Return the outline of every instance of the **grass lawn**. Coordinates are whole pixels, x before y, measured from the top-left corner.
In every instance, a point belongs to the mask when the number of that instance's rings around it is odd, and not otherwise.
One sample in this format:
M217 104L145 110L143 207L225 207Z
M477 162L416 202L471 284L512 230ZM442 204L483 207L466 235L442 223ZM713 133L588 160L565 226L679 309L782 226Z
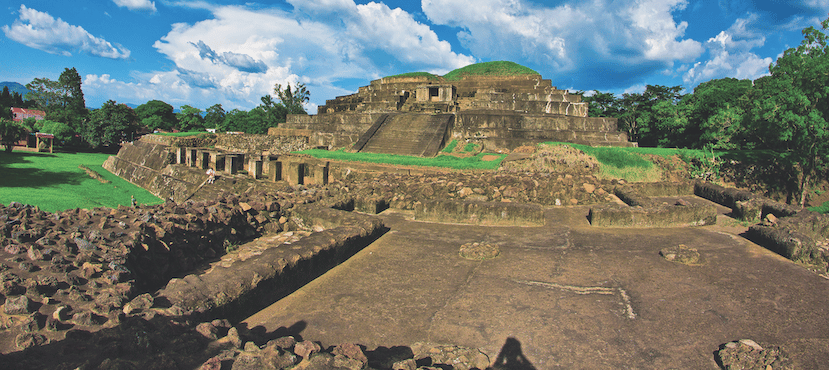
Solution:
M399 155L368 153L355 153L345 152L344 150L332 151L317 149L311 149L302 151L296 153L308 154L316 158L321 158L345 161L391 164L398 165L404 165L461 169L498 169L502 160L507 156L504 154L495 154L481 153L475 156L460 158L452 156L446 156L440 155L436 157L429 158ZM488 155L494 156L492 160L486 161L482 158Z
M10 153L0 152L0 203L7 205L13 201L36 206L45 211L56 212L74 208L115 207L119 205L129 206L133 195L140 204L159 204L163 201L149 192L122 179L102 168L103 163L109 155L97 153L38 153L18 151ZM102 183L90 177L79 165L84 165L99 174L111 183Z
M822 204L818 206L811 207L807 208L812 211L821 213L825 214L829 214L829 201L827 201Z

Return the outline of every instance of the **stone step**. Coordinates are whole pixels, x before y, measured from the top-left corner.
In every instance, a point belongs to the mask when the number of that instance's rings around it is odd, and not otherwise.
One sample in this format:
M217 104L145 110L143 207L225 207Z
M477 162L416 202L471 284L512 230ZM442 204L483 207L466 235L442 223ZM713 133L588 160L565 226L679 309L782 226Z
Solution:
M440 115L420 114L409 113L389 116L375 132L360 151L365 152L406 155L421 156L434 156L443 143L450 117Z

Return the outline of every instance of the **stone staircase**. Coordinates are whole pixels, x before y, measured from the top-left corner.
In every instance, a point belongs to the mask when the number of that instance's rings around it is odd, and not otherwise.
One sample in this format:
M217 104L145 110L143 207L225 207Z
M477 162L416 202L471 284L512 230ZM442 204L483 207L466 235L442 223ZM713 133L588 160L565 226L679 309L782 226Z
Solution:
M369 131L364 134L355 146L355 150L362 152L379 153L429 157L435 156L445 143L447 133L454 119L454 114L427 114L403 113L385 115L379 118Z

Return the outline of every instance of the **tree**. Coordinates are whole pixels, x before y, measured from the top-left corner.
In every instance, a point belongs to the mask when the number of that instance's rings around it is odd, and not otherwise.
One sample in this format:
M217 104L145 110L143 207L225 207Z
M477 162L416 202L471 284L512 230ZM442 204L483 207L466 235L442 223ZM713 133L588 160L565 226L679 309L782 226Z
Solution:
M661 147L675 147L682 146L688 121L689 108L686 104L678 103L674 103L669 100L662 100L655 103L651 108L651 112L649 124L644 128L642 136L647 138L646 144Z
M303 83L297 83L295 88L292 90L290 84L286 84L284 90L280 84L276 84L274 88L274 93L288 111L287 114L308 114L304 109L303 105L309 101L310 94L306 87Z
M58 118L58 121L66 123L73 127L79 127L82 121L88 114L85 104L85 101L81 86L82 80L76 69L74 68L66 68L59 77L58 82L62 89L63 96L61 100L62 106L60 111L52 114Z
M752 127L759 141L767 147L789 153L796 164L799 181L799 204L804 205L808 191L818 171L829 163L829 85L829 38L822 32L812 27L803 30L804 39L799 46L786 50L769 69L771 75L756 80L748 96L750 107L749 113ZM821 23L823 31L829 28L829 17Z
M236 109L234 109L226 113L224 120L221 126L216 128L217 130L224 131L245 131L247 127L248 112Z
M27 132L25 128L16 122L8 119L0 118L0 143L5 146L5 152L11 152L15 143L19 140L21 136Z
M82 139L94 149L100 149L106 147L115 147L124 141L131 140L136 130L138 119L132 108L124 104L118 104L116 101L110 100L103 104L101 108L91 112L89 120L84 123L81 132Z
M0 106L9 107L13 107L14 105L14 101L9 89L8 86L4 86L2 92L1 94L0 92Z
M47 78L36 78L31 82L26 85L26 86L29 91L26 95L24 99L34 102L35 107L39 109L47 112L53 109L57 105L61 95L61 88L58 81L53 81Z
M579 91L575 93L578 95L583 95L582 101L588 104L588 117L614 117L618 116L618 100L613 93L603 93L593 89L593 94L589 96L585 96L585 91Z
M268 127L276 127L280 123L285 123L287 115L290 111L282 104L274 101L271 95L267 95L260 98L263 103L258 106L266 113L265 118Z
M180 107L181 112L176 115L179 122L178 129L183 132L195 130L199 130L204 128L204 119L201 114L203 112L199 109L188 105L185 105Z
M46 133L53 134L55 139L58 143L65 144L70 143L74 139L75 135L75 131L68 125L62 122L49 121L44 119L45 120L38 121L38 131L42 133Z
M249 111L243 111L235 109L227 113L225 117L225 120L221 128L222 131L239 131L251 134L261 134L266 133L268 128L267 113L261 106L259 106Z
M271 125L268 113L261 105L256 107L248 112L247 121L247 128L243 131L250 134L265 134Z
M36 107L46 112L46 118L55 121L64 122L75 128L79 128L88 114L81 86L81 78L75 68L65 68L56 82L46 78L36 78L25 86L30 90L26 95L26 99L34 102Z
M151 131L160 130L169 130L178 126L178 120L174 112L173 106L160 100L152 100L137 107L136 106L135 112L142 125L148 127Z
M743 118L746 105L745 93L751 88L753 82L747 79L741 80L733 78L723 78L700 83L684 102L689 108L689 121L686 133L686 142L689 147L701 148L706 147L717 149L735 149L744 145L745 128L743 124Z
M625 93L616 103L620 129L626 131L631 141L637 141L642 146L677 146L673 140L683 129L686 121L683 116L684 110L675 107L681 100L683 96L681 86L675 86L671 87L658 85L647 85L645 91L641 94L635 93L631 94ZM661 114L667 114L666 118L657 116Z
M6 119L13 120L13 114L10 108L14 107L14 103L12 95L9 92L8 86L4 86L2 93L0 96L0 119Z
M617 125L620 130L627 132L630 141L638 142L640 139L640 133L642 122L647 122L649 118L646 105L646 100L642 94L634 93L632 94L624 93L621 99L617 100L618 112L617 117L618 121Z
M218 129L222 126L225 119L226 114L221 104L215 104L206 110L205 121L205 127Z

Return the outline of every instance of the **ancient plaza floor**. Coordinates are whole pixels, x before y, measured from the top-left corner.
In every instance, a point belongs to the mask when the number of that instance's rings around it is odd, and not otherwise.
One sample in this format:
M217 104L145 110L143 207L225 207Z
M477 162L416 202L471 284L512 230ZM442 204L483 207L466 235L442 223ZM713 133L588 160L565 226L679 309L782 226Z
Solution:
M760 344L781 345L799 369L819 368L829 362L829 281L735 234L740 229L718 226L664 229L619 229L591 227L587 221L587 206L549 209L545 227L489 227L412 221L409 213L388 210L381 215L390 231L347 261L245 321L249 328L263 325L268 332L287 327L302 329L299 335L329 345L347 342L363 343L370 350L378 346L392 347L426 341L480 348L493 360L501 352L521 357L537 369L616 368L717 369L713 354L722 343L749 337ZM478 241L500 246L498 258L474 262L458 256L460 245ZM703 260L700 265L685 265L663 259L658 250L680 244L699 250Z

